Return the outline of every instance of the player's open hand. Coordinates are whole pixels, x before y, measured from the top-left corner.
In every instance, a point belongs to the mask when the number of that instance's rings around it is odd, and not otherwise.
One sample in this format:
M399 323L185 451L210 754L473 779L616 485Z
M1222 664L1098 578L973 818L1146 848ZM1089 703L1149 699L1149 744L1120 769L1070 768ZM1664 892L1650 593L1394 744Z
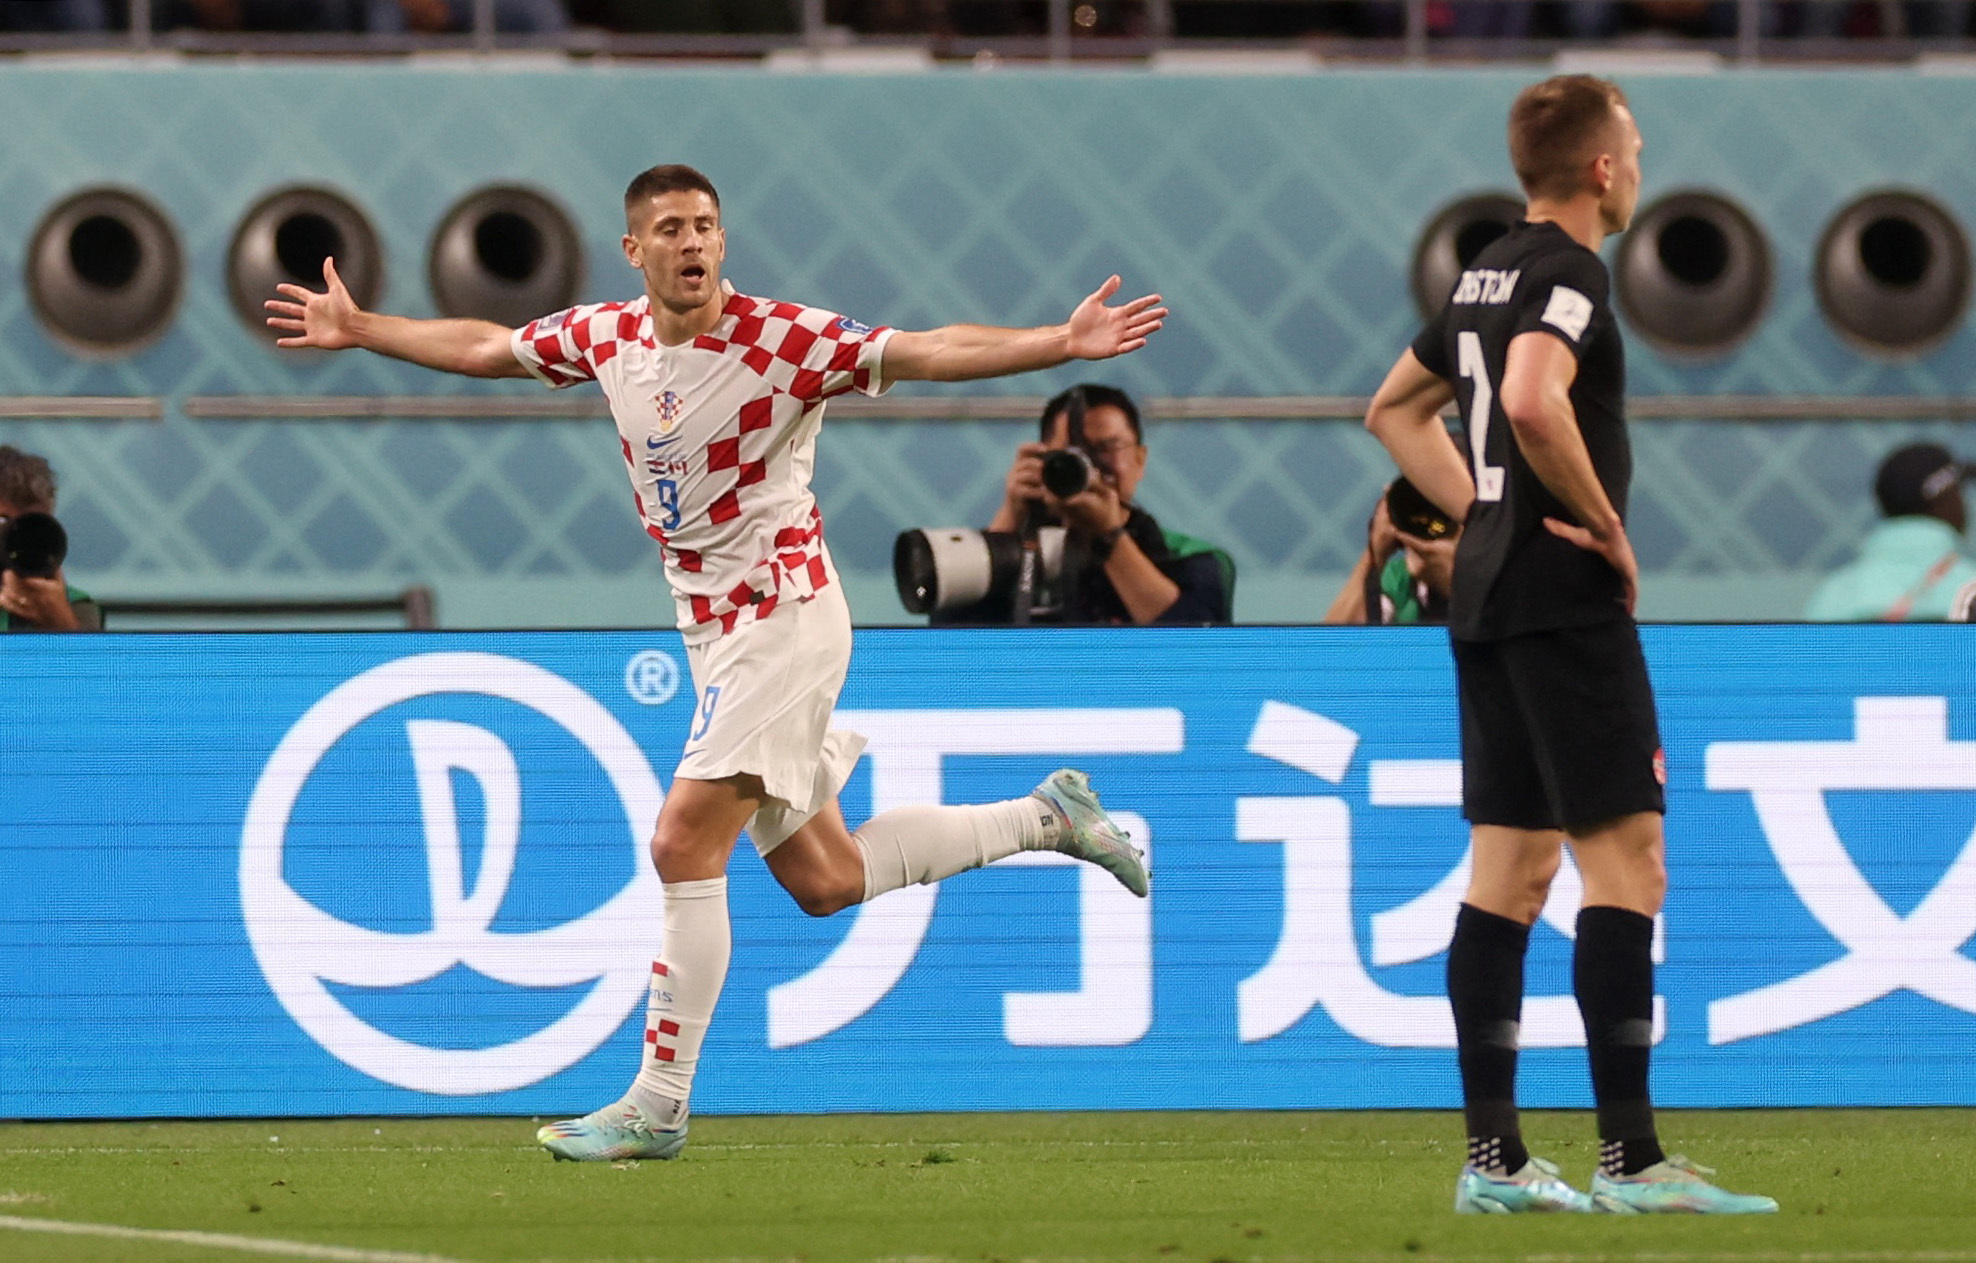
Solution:
M1638 592L1638 565L1624 528L1617 526L1609 536L1601 538L1584 527L1547 517L1543 525L1554 534L1579 547L1600 555L1620 573L1624 583L1624 605L1629 616L1635 612Z
M264 306L271 313L265 321L272 330L289 335L278 338L277 345L286 348L310 347L331 350L345 349L358 345L352 326L361 312L335 269L333 259L326 257L323 264L325 292L318 293L296 284L286 283L276 286L283 298L266 300Z
M1114 307L1105 304L1119 289L1122 279L1115 273L1079 304L1070 317L1068 352L1071 358L1090 360L1106 359L1134 351L1145 345L1149 336L1161 328L1168 309L1160 305L1159 295L1148 295Z

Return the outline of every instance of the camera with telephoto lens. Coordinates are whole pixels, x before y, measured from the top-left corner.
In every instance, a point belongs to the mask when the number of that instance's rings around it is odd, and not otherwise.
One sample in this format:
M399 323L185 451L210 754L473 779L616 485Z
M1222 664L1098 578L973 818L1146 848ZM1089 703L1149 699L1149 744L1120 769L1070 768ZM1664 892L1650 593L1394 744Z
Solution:
M1395 479L1387 490L1385 498L1389 520L1397 531L1419 539L1438 540L1451 535L1458 525L1405 478Z
M1030 500L1019 514L1020 530L1003 532L956 528L929 528L902 532L894 544L894 577L901 602L910 614L936 614L965 608L986 601L1005 607L1016 625L1061 614L1076 578L1066 574L1067 529L1052 520L1046 501ZM1062 501L1087 490L1096 480L1115 477L1108 461L1088 443L1084 426L1089 391L1109 388L1075 386L1045 404L1042 433L1047 439L1053 418L1064 417L1067 446L1044 452L1039 477L1049 494Z
M990 597L1013 603L1019 601L1025 545L1023 532L999 532L957 528L930 528L903 532L894 543L894 576L900 598L909 614L931 614L965 607ZM1031 579L1029 609L1016 615L1019 622L1056 613L1060 607L1067 531L1061 524L1031 526L1038 565ZM1103 461L1080 445L1081 424L1070 447L1048 451L1042 456L1041 479L1048 492L1062 501L1082 492L1100 478L1112 476ZM1039 501L1030 507L1030 522L1044 511Z
M29 512L10 517L0 517L0 571L11 570L26 578L52 578L58 573L66 557L68 542L65 530L51 514Z
M993 596L1010 600L1018 587L1025 549L1023 537L1015 532L978 530L967 528L930 528L904 531L896 539L893 558L895 581L900 598L908 614L923 615L961 609ZM1055 609L1054 591L1062 573L1066 534L1061 526L1043 526L1035 531L1035 553L1038 571L1034 583L1031 613L1047 613Z

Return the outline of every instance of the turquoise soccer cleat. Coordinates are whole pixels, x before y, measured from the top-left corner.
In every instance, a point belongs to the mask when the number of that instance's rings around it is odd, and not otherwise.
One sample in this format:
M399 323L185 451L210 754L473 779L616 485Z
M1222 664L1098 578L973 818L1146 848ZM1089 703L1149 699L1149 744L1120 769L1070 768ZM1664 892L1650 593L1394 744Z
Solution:
M1631 1176L1610 1177L1601 1172L1593 1176L1592 1195L1601 1210L1611 1213L1628 1214L1649 1213L1758 1214L1777 1213L1779 1203L1767 1196L1736 1194L1716 1186L1703 1177L1715 1172L1676 1154Z
M675 1129L654 1128L639 1107L625 1100L582 1117L548 1124L539 1128L536 1140L558 1160L581 1161L614 1161L632 1159L670 1159L678 1156L687 1141L687 1125L684 1118Z
M1044 780L1031 794L1051 807L1069 827L1054 849L1103 868L1135 895L1144 898L1149 891L1149 876L1143 861L1143 852L1129 844L1129 834L1119 828L1103 809L1084 772L1062 768Z
M1457 1213L1470 1214L1558 1213L1593 1213L1596 1209L1593 1198L1571 1186L1561 1178L1558 1167L1543 1159L1532 1157L1518 1172L1500 1176L1487 1174L1472 1166L1464 1166L1457 1183L1454 1208Z

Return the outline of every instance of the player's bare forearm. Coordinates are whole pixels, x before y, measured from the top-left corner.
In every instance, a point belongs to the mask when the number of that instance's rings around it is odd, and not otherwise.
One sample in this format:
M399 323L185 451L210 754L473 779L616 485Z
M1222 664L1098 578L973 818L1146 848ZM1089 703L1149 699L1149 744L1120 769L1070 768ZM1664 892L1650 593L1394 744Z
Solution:
M1502 403L1518 446L1537 478L1595 538L1605 539L1622 530L1620 519L1597 475L1581 432L1569 391L1576 374L1576 360L1562 342L1542 332L1520 335L1510 346L1503 380Z
M356 346L435 370L473 377L504 378L529 376L526 369L511 351L510 330L493 322L462 318L422 320L360 311L353 318L349 327Z
M361 348L438 370L470 376L495 378L527 376L527 370L513 354L507 329L491 322L467 319L414 319L371 313L358 306L338 273L333 259L325 258L321 292L291 282L276 285L277 297L265 301L268 327L279 334L278 347L330 350Z
M1569 404L1561 411L1549 410L1521 421L1512 416L1512 426L1520 449L1536 477L1571 513L1576 522L1597 537L1605 538L1622 529L1620 518L1599 481Z
M1022 329L972 325L951 325L925 332L897 332L886 345L884 372L892 380L953 381L977 380L1056 367L1071 360L1068 325Z
M1622 521L1599 479L1583 437L1569 391L1576 374L1576 360L1562 342L1543 332L1521 334L1509 345L1501 399L1516 442L1532 473L1567 508L1575 522L1545 519L1545 529L1575 545L1600 554L1618 571L1624 584L1623 604L1630 615L1638 597L1638 566Z
M1113 275L1077 305L1064 324L1025 329L972 325L952 325L926 332L896 332L886 347L884 374L894 380L964 381L1052 368L1074 359L1099 360L1135 352L1161 327L1168 310L1160 305L1159 295L1148 295L1113 307L1106 304L1120 287L1120 277Z
M1475 496L1474 482L1466 463L1439 414L1455 398L1452 386L1421 364L1409 349L1395 363L1369 405L1365 424L1392 457L1400 472L1437 506L1457 521L1464 521Z

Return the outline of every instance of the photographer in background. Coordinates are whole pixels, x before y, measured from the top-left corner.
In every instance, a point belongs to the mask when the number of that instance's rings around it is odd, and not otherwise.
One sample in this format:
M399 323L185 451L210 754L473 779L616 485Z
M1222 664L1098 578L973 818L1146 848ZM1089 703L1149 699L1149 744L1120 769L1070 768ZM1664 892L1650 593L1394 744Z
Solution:
M1461 529L1402 477L1390 484L1376 505L1368 526L1368 544L1321 621L1326 624L1413 625L1446 623L1455 552Z
M102 610L87 595L67 585L59 566L67 543L52 518L56 496L56 479L46 459L0 444L0 632L101 630ZM49 535L57 542L51 550Z
M1006 479L1005 497L988 530L1033 536L1047 525L1064 527L1062 569L1055 586L1058 603L1032 620L1060 625L1193 625L1231 622L1233 601L1233 561L1207 543L1163 529L1151 515L1131 502L1147 467L1147 448L1137 407L1123 391L1104 385L1078 385L1047 402L1040 422L1040 442L1021 444ZM933 613L932 625L1007 624L1015 621L1011 594L994 592L973 605ZM1057 495L1046 485L1045 465L1053 453L1080 452L1085 461L1087 485L1075 494ZM1069 469L1064 456L1054 458L1058 470Z

